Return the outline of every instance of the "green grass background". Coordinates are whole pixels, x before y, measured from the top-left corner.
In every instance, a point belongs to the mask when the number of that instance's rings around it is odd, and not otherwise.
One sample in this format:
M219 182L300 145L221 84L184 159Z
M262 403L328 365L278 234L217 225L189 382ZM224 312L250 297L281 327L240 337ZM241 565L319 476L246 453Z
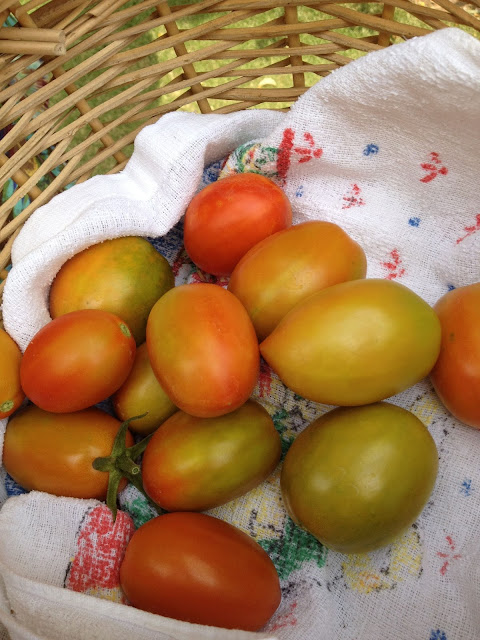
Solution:
M174 49L168 49L158 52L130 66L127 72L131 72L175 57ZM234 28L245 26L258 26L283 15L283 8L277 8L234 24ZM223 14L211 13L207 15L195 15L178 20L178 28L183 29L190 29L205 21ZM116 141L139 127L145 120L139 116L138 120L119 125L110 133ZM301 22L332 18L313 8L299 6L298 17ZM151 42L166 32L164 26L141 34L130 46L135 47ZM360 3L344 5L367 14L380 14L384 5L377 3ZM376 35L375 31L362 27L350 27L335 31L357 38ZM407 24L426 27L424 23L402 10L395 8L395 20ZM182 68L177 68L152 83L154 89L162 87L182 73ZM194 63L198 74L223 65L224 61L207 60ZM283 87L291 87L292 80L286 75L271 75L269 79L270 86ZM123 88L116 88L87 100L92 107L121 92ZM150 103L147 108L163 105L181 95L182 91L164 95ZM128 107L120 107L102 115L101 120L106 123L116 119ZM244 48L261 48L272 43L273 39L250 41L237 46ZM96 166L94 174L107 172L115 166L115 160L110 158ZM148 18L156 10L152 9L140 13L125 26L130 27ZM210 41L198 40L185 43L189 52L210 45ZM305 34L300 37L303 44L318 44L327 41L312 35ZM91 133L90 127L85 126L77 133L72 142L72 147ZM82 163L89 161L103 146L99 143L90 147L83 158ZM202 84L205 86L217 86L236 76L233 70L231 77L210 79ZM340 54L353 59L365 54L353 49L344 51ZM239 86L258 88L262 78L255 78ZM69 66L74 66L96 51L92 50L72 60ZM319 80L315 73L305 73L307 87ZM290 103L263 103L260 108L288 107ZM229 103L215 99L208 99L213 110ZM96 71L80 79L79 85L85 84L102 71ZM79 115L79 111L73 110L65 123L73 122ZM306 60L313 63L329 62L312 56L306 56ZM195 103L180 108L185 111L199 111ZM244 68L257 67L259 63L255 60L245 63ZM52 103L60 101L66 94L62 92L52 98ZM129 144L123 151L128 157L133 150L133 144ZM180 5L189 3L184 0L171 0L170 5ZM267 65L279 59L265 57L262 64ZM467 27L461 27L477 36L474 30ZM137 4L136 0L132 0L125 7Z

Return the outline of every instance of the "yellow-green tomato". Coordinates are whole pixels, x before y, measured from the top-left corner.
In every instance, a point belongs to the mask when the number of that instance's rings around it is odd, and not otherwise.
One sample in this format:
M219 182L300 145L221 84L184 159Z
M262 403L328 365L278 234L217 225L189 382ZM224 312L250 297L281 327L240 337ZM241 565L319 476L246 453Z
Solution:
M153 431L178 409L170 399L158 381L151 366L146 343L144 343L137 348L134 363L130 373L123 385L112 397L115 413L120 420L125 421L133 417L148 414L143 417L132 421L129 426L130 430L140 434L147 435Z
M128 236L108 240L91 246L72 257L61 267L52 284L49 296L49 306L52 319L73 311L84 309L99 309L116 314L128 325L134 336L137 346L145 341L146 326L149 313L154 304L165 292L174 287L174 275L169 263L144 237Z
M334 285L314 294L296 306L260 345L261 354L287 387L307 399L331 405L352 406L380 401L401 392L424 378L432 369L439 354L441 335L440 322L435 312L420 296L401 284L383 279L362 279Z
M388 403L383 402L359 407L340 407L326 413L309 425L297 438L288 451L283 464L281 476L281 489L287 511L296 524L310 532L325 546L342 553L359 553L374 550L387 544L414 522L424 507L434 487L438 468L438 455L434 441L425 425L409 411Z
M356 242L338 225L325 221L309 221L275 233L252 247L236 266L230 278L228 289L241 300L248 312L254 325L259 340L263 340L293 307L313 293L331 285L346 281L365 277L367 266L366 256L361 246Z
M219 417L203 418L194 417L179 410L156 430L146 448L142 462L142 477L145 490L152 500L167 511L202 511L218 506L244 494L265 480L278 464L281 453L281 442L270 415L259 403L249 399L243 406L232 412Z

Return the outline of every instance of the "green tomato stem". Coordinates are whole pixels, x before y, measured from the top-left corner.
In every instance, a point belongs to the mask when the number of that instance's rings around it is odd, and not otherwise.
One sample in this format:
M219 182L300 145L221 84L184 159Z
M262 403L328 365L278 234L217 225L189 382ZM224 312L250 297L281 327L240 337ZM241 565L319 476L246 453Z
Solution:
M144 417L145 414L128 419L122 423L116 436L112 448L110 456L96 458L92 464L93 468L99 471L109 473L106 503L112 514L113 520L115 523L117 512L117 499L119 484L124 477L145 497L148 502L156 511L160 513L158 505L153 502L144 490L141 472L141 467L136 461L139 456L143 453L153 433L131 447L126 447L126 437L129 425L131 421Z

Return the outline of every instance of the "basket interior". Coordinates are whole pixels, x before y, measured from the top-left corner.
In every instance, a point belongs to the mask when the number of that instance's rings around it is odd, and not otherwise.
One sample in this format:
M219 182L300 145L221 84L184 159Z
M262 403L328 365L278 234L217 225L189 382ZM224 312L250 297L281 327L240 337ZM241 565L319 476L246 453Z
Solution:
M242 109L259 108L287 109L307 88L336 69L365 54L436 29L456 26L480 37L480 0L471 0L472 4L443 0L429 1L391 0L387 2L343 3L315 0L307 4L299 0L134 0L126 3L122 0L0 0L0 43L11 52L0 53L0 182L2 189L0 219L0 296L8 273L11 246L24 221L38 207L65 188L98 173L114 173L123 169L133 149L133 141L138 131L170 111L179 109L204 113L228 113Z

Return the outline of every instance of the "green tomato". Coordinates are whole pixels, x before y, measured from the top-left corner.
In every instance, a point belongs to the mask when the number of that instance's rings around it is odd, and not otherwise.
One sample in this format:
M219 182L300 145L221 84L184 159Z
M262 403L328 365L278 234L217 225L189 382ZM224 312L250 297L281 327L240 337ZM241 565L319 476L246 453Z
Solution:
M295 523L308 531L327 547L345 553L358 553L374 550L387 544L414 522L424 507L434 487L438 468L438 455L434 441L425 425L409 411L388 403L383 402L359 407L337 408L326 413L309 425L294 441L285 458L281 475L281 489L287 511Z
M174 414L156 430L146 448L142 462L142 476L145 491L152 500L167 511L202 511L218 506L244 494L265 480L278 464L281 453L281 439L268 412L257 402L250 400L238 409L225 415L209 418L198 418L181 411Z

